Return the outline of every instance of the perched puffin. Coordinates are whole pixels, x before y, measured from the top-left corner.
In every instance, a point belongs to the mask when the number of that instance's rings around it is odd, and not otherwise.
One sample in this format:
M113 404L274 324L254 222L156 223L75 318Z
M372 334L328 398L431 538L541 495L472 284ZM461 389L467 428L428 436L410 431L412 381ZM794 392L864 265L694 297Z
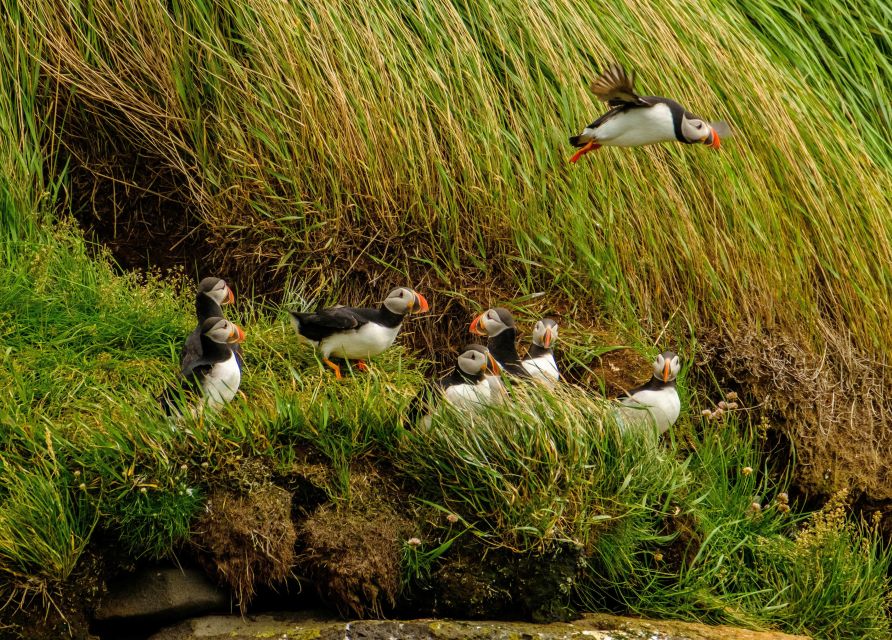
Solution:
M180 363L182 368L188 358L193 360L201 356L201 327L205 320L211 317L223 317L222 305L234 303L234 293L223 279L214 277L205 277L198 285L195 302L195 309L197 320L197 325L187 338L184 346L180 354ZM242 364L242 357L239 344L233 343L230 347L236 355L239 368Z
M679 357L670 350L658 355L653 364L653 376L647 383L630 391L629 394L618 398L622 405L620 415L623 426L639 425L653 423L660 435L670 428L679 417L681 405L676 386L676 379L680 369Z
M203 403L213 409L217 409L232 400L238 390L241 379L241 372L231 346L243 342L246 335L241 328L222 317L209 317L200 326L200 353L196 356L188 354L180 372L182 389L200 395ZM168 414L172 412L176 389L167 389L160 399Z
M400 330L406 314L430 311L425 297L409 288L398 288L391 291L378 309L337 306L310 313L289 312L293 326L302 339L316 348L321 355L324 363L334 371L337 379L343 378L340 367L329 359L333 356L358 361L357 365L360 370L367 370L365 359L378 355L391 346Z
M537 381L553 386L559 381L560 377L552 348L558 337L558 323L551 318L543 318L536 323L532 335L532 343L522 364L528 373Z
M487 346L489 351L505 372L514 377L530 379L531 375L524 367L517 352L515 343L516 335L516 326L512 315L506 308L492 308L475 317L470 326L470 333L481 336L488 336Z
M687 144L700 143L708 145L715 149L720 148L720 136L730 135L730 129L726 122L707 122L689 112L677 102L668 98L652 96L639 96L634 90L634 73L628 75L623 67L615 64L593 81L590 88L599 99L607 103L611 109L585 128L580 135L570 137L569 142L579 149L569 161L574 164L583 155L604 145L628 147L675 141Z
M486 374L490 372L497 375L500 369L498 364L486 347L476 344L470 344L465 347L463 351L458 357L456 366L453 372L437 381L437 386L448 403L460 410L471 412L478 410L483 407L494 403L489 383Z

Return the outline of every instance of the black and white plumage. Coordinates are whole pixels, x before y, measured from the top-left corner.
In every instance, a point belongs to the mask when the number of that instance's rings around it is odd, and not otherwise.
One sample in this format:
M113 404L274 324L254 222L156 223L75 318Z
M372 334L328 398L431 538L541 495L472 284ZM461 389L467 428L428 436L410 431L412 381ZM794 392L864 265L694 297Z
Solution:
M200 396L200 406L217 409L231 401L237 392L241 381L241 371L231 345L244 342L245 334L241 328L222 317L209 317L200 326L200 354L187 354L185 360L182 364L180 374L182 390ZM169 388L160 399L168 413L174 413L174 402L179 391Z
M570 143L580 150L569 160L574 163L583 155L602 146L632 147L674 141L686 144L702 143L716 149L720 148L720 137L730 135L730 127L724 122L707 122L691 113L676 101L663 97L638 95L634 87L634 73L628 74L622 66L614 64L593 81L590 88L596 96L610 107L608 111L586 127L581 134L570 137Z
M553 347L558 337L558 323L551 318L543 318L536 323L532 335L532 344L522 362L523 366L533 379L549 386L555 386L561 378L558 369L554 356Z
M234 303L234 295L231 289L223 279L215 277L205 277L198 285L195 301L195 311L197 319L197 324L195 328L189 335L180 354L180 363L182 368L187 359L193 359L200 358L202 348L201 337L202 333L201 328L205 320L212 317L224 317L222 306ZM235 343L230 346L237 358L238 366L242 366L243 360L239 344Z
M679 357L670 350L658 355L653 364L653 376L648 382L634 389L624 396L617 398L622 406L619 413L620 422L623 428L651 425L661 434L668 430L677 420L680 414L681 405L675 382L681 367Z
M474 318L470 326L470 332L476 335L487 336L487 347L504 372L513 377L530 379L530 374L523 366L516 348L516 326L512 315L506 308L491 308Z
M484 407L495 403L496 399L492 397L492 390L487 378L488 373L499 374L499 366L487 348L477 344L472 344L466 346L458 357L456 367L451 373L437 381L437 387L447 402L458 410L469 412L475 412Z
M331 361L331 356L357 361L360 369L366 369L364 360L380 354L393 344L407 314L429 311L428 301L422 295L408 288L397 288L390 292L378 309L336 306L309 313L290 311L291 322L301 339L315 348L322 357L324 363L332 369L338 379L342 378L340 367Z

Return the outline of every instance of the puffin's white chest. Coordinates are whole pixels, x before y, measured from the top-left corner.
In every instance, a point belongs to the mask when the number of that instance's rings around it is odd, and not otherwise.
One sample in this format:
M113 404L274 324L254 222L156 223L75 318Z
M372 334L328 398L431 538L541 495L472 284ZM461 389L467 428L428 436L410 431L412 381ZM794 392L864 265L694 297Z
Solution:
M320 341L319 348L325 358L332 356L353 360L366 359L381 353L393 344L401 328L401 324L391 328L382 326L372 322L368 322L356 330L336 333Z
M230 357L225 361L215 364L204 378L201 384L207 404L212 408L216 409L221 407L232 400L238 390L240 383L241 373L234 353L230 353Z
M639 146L676 140L672 114L668 106L661 103L652 107L631 109L613 116L593 130L587 128L582 135L593 136L601 145L618 146Z
M445 389L444 394L447 401L459 410L472 412L478 410L491 403L491 391L489 382L485 379L475 384L466 383L453 385Z
M531 375L534 380L553 386L558 382L560 377L556 362L552 353L548 353L544 355L522 361L523 368Z
M625 410L621 412L624 424L643 424L651 422L655 425L659 433L663 433L676 422L680 414L680 400L677 391L673 386L657 390L643 390L636 393L630 398L622 400Z

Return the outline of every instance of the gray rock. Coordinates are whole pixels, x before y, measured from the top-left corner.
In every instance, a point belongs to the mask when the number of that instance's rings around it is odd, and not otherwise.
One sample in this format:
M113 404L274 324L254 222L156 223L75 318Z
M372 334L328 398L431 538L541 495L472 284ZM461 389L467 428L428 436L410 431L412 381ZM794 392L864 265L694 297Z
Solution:
M157 568L138 572L110 585L108 594L104 596L96 613L95 620L100 623L114 623L128 620L154 622L161 624L182 619L186 617L216 612L229 612L230 600L228 595L209 581L204 575L194 570L173 568Z
M257 615L248 619L234 616L213 616L190 620L157 633L149 640L257 640L261 639L288 640L478 640L627 640L807 640L803 637L771 632L759 632L723 626L718 627L671 621L656 621L595 614L570 623L535 624L503 622L469 622L445 620L413 620L409 621L373 620L347 622L314 618L310 614Z

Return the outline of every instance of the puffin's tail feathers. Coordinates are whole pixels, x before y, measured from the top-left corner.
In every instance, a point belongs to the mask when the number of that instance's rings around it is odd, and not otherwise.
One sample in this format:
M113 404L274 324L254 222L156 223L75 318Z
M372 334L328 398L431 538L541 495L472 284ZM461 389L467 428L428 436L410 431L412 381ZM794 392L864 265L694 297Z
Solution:
M581 137L580 135L575 135L577 136L571 136L569 139L570 144L574 146L575 147L580 147L584 145L585 143L580 141Z

